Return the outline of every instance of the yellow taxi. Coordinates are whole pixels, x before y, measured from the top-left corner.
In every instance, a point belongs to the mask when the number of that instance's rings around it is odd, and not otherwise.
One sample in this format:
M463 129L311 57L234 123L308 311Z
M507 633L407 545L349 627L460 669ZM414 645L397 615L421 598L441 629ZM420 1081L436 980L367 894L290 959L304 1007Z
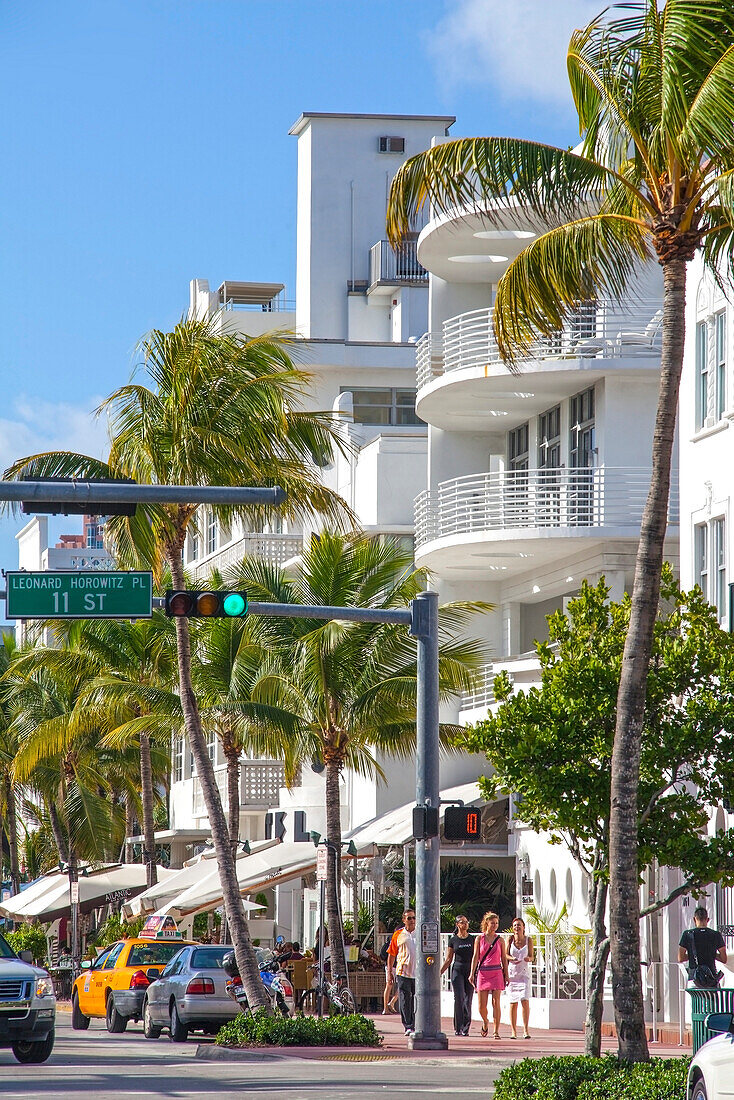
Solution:
M91 1018L105 1019L108 1032L116 1033L124 1032L130 1019L140 1020L145 992L151 981L160 976L160 972L181 949L191 943L175 933L159 936L142 936L119 941L108 947L89 965L75 981L72 988L72 1029L87 1030Z

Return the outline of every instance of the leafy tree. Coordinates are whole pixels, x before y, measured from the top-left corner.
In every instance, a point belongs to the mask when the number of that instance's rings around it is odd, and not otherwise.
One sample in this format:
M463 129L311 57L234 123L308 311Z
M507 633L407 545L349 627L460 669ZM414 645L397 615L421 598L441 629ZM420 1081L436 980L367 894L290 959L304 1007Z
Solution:
M110 451L106 463L82 454L56 452L20 458L5 473L5 477L132 477L141 484L281 486L288 495L280 514L290 518L316 513L338 523L349 513L344 502L320 483L318 467L328 462L338 437L329 415L302 411L309 376L293 366L285 338L249 338L221 331L220 318L215 315L205 320L182 320L172 332L152 331L141 344L142 369L153 388L134 381L114 392L97 410L110 418ZM186 731L203 793L216 852L228 922L240 971L251 1004L269 1009L270 1003L262 984L241 899L225 816L208 751L192 682L189 624L186 618L175 619L180 696ZM188 530L196 529L197 506L193 503L159 506L138 506L134 517L112 517L106 525L106 536L121 568L151 567L158 580L167 564L174 588L185 588L182 550ZM218 506L212 510L225 523L237 516L250 521L270 515L266 508Z
M520 796L518 815L534 831L549 833L552 842L564 844L583 871L587 883L592 929L590 980L586 1033L588 1053L599 1054L604 972L610 948L605 916L610 869L610 766L612 758L619 682L631 609L629 596L619 603L610 602L603 579L595 586L583 583L579 596L569 602L567 615L559 611L548 617L549 641L536 646L541 666L541 686L514 694L508 676L502 672L494 681L499 710L466 735L465 748L485 753L495 773L479 782L487 798L512 790ZM698 590L681 593L668 566L664 567L661 592L665 609L655 622L651 665L648 671L641 751L637 879L653 862L681 870L681 884L646 907L640 915L656 912L684 893L699 891L710 882L734 883L734 832L707 835L708 810L734 790L734 638L719 628L715 613Z
M250 735L260 754L284 759L287 782L292 783L301 764L316 759L324 762L328 857L326 891L327 919L333 971L345 974L339 896L339 858L341 848L340 777L345 766L363 774L382 775L375 750L408 760L415 753L416 659L415 643L404 627L391 624L294 619L261 618L261 644L271 650L272 662L264 666L252 696L294 716L293 733L284 738L282 722ZM280 567L249 559L231 574L231 587L246 588L255 601L279 603L391 609L405 607L424 587L424 575L412 567L412 558L394 541L357 534L346 536L322 532L289 577ZM444 699L470 686L485 657L482 644L453 636L477 610L488 610L488 604L450 604L440 610L439 688ZM460 727L443 726L444 740L449 743Z
M441 927L444 932L454 931L457 916L462 914L468 917L472 931L477 931L484 913L489 910L497 912L500 918L500 929L508 928L515 914L515 882L513 877L493 868L479 866L472 861L456 860L443 861L440 870L440 891ZM404 899L402 894L404 869L403 861L399 861L386 869L386 879L398 893L382 898L380 905L380 918L389 930L397 927L404 909ZM415 860L411 858L409 864L410 886L410 904L415 905Z
M621 674L612 778L610 923L612 928L613 987L620 1056L631 1061L647 1059L640 966L637 833L638 785L647 678L659 592L684 341L684 314L687 264L699 250L717 278L734 276L734 147L730 130L734 105L734 8L729 0L668 0L659 11L659 0L640 0L618 6L629 9L622 19L602 15L572 35L568 53L568 72L583 141L580 152L509 138L462 139L444 143L407 161L393 180L388 213L388 236L397 245L411 227L413 215L429 200L440 214L461 206L481 210L489 224L513 229L537 223L539 235L509 267L497 287L493 326L500 351L510 366L532 354L535 337L557 331L582 300L606 295L618 299L632 283L640 263L655 258L662 268L664 289L659 399L653 439L650 488L642 520L626 652Z

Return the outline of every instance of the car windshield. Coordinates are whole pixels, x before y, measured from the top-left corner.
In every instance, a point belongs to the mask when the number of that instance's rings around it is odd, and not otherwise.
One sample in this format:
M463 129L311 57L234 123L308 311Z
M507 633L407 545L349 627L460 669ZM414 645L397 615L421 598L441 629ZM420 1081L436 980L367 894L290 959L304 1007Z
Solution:
M17 957L16 954L2 935L0 933L0 958L13 959Z
M151 941L150 943L138 944L132 947L128 956L127 965L133 967L161 966L166 965L181 949L182 943L174 941Z
M198 948L192 953L191 962L191 969L222 969L222 960L228 954L232 952L232 946L217 947L214 946Z

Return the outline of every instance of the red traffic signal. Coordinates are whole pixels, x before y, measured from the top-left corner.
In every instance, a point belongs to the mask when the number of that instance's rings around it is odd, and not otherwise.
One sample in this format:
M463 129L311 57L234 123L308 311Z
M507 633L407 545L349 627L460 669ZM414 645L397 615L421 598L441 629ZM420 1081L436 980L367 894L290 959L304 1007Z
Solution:
M478 807L455 806L447 806L444 812L444 836L445 840L461 841L465 840L476 841L481 841L481 811Z
M203 617L226 618L239 618L247 614L248 604L247 593L243 591L205 591L167 590L165 598L165 614L170 617L183 617L194 618Z

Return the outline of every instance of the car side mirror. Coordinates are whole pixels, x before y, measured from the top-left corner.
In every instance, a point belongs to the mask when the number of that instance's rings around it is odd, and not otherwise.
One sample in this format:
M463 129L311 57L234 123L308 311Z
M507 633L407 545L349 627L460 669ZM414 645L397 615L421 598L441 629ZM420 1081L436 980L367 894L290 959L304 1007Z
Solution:
M20 960L26 963L32 964L34 960L33 959L33 953L29 950L21 950L19 953Z
M734 1021L734 1016L730 1013L711 1013L706 1016L704 1022L704 1028L712 1032L719 1033L728 1033L732 1031L732 1025Z
M149 981L152 982L160 978L160 969L153 967L146 969L146 975Z

